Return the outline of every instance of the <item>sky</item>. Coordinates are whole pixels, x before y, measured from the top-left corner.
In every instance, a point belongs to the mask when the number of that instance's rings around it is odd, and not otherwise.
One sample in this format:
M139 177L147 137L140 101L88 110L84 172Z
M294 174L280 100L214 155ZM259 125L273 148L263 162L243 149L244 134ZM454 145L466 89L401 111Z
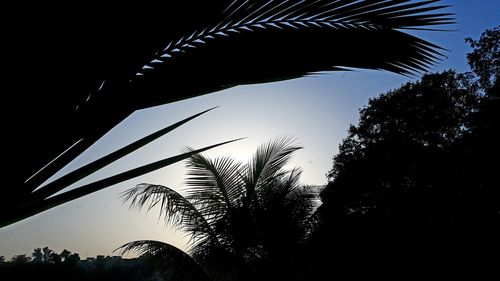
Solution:
M175 103L137 111L113 129L86 152L71 163L56 176L61 175L131 142L147 134L194 114L215 106L220 107L198 118L193 120L158 140L107 167L88 178L76 183L73 187L164 158L178 154L187 146L197 148L228 140L243 137L247 138L203 153L208 157L231 156L241 161L247 161L259 145L274 138L285 135L295 137L304 148L296 153L289 166L300 166L304 171L301 178L303 184L321 185L326 183L325 175L332 166L332 158L338 151L338 146L346 134L349 124L357 124L359 108L367 104L367 100L419 77L410 78L391 73L365 70L358 70L350 72L329 72L287 81L255 85L241 86L215 93ZM120 193L140 183L161 184L182 192L186 165L182 162L116 185L57 207L12 225L0 229L0 255L9 258L17 254L31 254L34 248L47 246L58 252L64 249L79 253L82 258L99 255L118 255L112 251L127 242L148 239L165 241L185 250L188 238L158 220L158 213L153 210L148 214L144 211L130 210L119 198ZM461 1L441 1L453 5L448 11L456 14L457 24L448 26L451 32L416 32L418 36L447 49L444 53L446 57L431 68L431 72L453 68L459 71L468 71L465 54L471 50L464 41L465 36L477 39L484 30L500 24L500 0Z

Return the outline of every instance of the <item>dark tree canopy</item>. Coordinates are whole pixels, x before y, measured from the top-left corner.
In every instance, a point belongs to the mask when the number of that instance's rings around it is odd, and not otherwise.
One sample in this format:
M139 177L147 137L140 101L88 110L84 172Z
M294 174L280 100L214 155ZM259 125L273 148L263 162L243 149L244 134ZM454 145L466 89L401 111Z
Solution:
M472 70L477 76L481 87L486 90L493 87L499 83L500 73L500 25L492 29L487 29L481 36L479 40L475 40L471 38L466 38L466 42L468 42L473 49L473 52L467 54L467 60Z
M494 28L486 30L477 41L471 38L466 39L473 49L473 51L467 55L467 59L474 75L476 76L475 82L480 89L485 93L485 97L482 101L480 108L475 121L477 127L476 132L484 142L492 144L489 147L494 147L500 133L500 98L500 53L499 49L500 43L500 25Z
M318 262L325 268L335 268L324 273L339 277L426 278L430 276L479 278L499 274L495 270L500 260L495 255L500 249L498 226L500 222L500 192L498 186L499 157L498 110L497 89L498 65L484 62L490 58L498 57L498 29L484 33L479 42L472 41L473 52L468 56L473 72L461 75L453 71L424 75L418 82L409 83L370 100L368 106L360 110L359 124L350 126L347 138L343 140L338 153L334 158L333 167L328 175L330 180L321 195L323 203L318 212L321 223L311 244L318 252Z
M348 137L341 144L339 154L335 156L333 168L328 175L333 179L322 195L325 209L332 205L344 214L358 214L362 215L377 214L406 217L410 215L426 219L439 220L437 214L448 216L439 210L443 203L438 197L451 198L451 194L465 187L457 179L463 179L463 166L457 158L463 137L471 132L473 116L479 106L480 96L468 88L467 78L452 71L442 73L425 75L419 82L405 84L400 88L382 95L370 101L368 106L360 111L360 120L358 126L351 126Z
M343 166L348 164L353 158L362 157L365 150L389 142L406 142L427 147L448 147L470 129L472 120L472 113L477 111L479 103L479 95L470 90L470 81L467 75L458 74L451 70L441 73L424 75L420 81L405 84L400 88L381 95L374 99L370 99L368 106L360 110L360 120L357 126L351 125L347 137L340 146L340 153L335 156L334 166L329 174L330 178L336 176Z

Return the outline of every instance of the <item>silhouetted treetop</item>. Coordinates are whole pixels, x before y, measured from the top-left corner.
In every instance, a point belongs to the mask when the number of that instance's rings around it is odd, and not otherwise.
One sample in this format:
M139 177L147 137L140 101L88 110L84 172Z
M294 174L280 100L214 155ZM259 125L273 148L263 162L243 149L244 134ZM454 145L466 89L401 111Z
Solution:
M500 27L486 30L477 41L471 38L465 40L472 45L473 51L466 55L473 74L476 76L476 82L478 88L484 92L485 97L482 101L478 112L475 117L475 133L479 135L477 140L489 145L490 150L489 154L494 155L492 159L500 157L500 149L496 149L500 134L500 105L500 54L499 50L500 42Z
M404 279L434 275L446 278L470 278L482 279L491 276L498 276L497 267L499 260L495 255L499 250L500 194L498 177L500 150L498 146L499 138L498 67L493 63L479 61L498 57L498 46L494 46L498 33L497 29L483 33L481 44L475 43L471 64L479 65L472 73L458 74L452 70L423 76L419 81L408 83L370 100L368 105L360 111L359 123L350 127L347 138L342 141L329 174L329 182L321 194L322 204L318 211L320 225L312 243L319 249L317 262L336 269L323 273L350 281L355 276L359 278L393 278Z
M344 139L340 147L340 152L335 158L334 168L329 175L334 177L351 158L361 157L365 150L382 143L407 142L425 146L438 147L448 147L471 129L472 115L479 108L479 95L470 88L471 83L468 75L458 74L451 70L446 72L424 75L420 81L407 83L397 89L388 92L370 100L367 106L360 110L360 117L358 125L353 125L349 128L348 137Z
M484 90L488 90L499 83L500 73L500 25L492 29L488 29L484 32L482 34L479 40L475 40L471 38L467 38L466 41L473 49L472 53L467 54L467 60L472 70L478 77L479 84ZM496 94L498 97L498 88Z
M31 258L26 256L25 254L20 254L22 255L16 255L11 258L10 263L15 264L26 264L30 262L31 260Z

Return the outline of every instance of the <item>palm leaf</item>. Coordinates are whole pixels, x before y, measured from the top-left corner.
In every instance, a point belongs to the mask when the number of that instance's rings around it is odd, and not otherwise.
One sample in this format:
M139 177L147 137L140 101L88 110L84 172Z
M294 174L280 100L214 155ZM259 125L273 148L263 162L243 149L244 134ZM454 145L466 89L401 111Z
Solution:
M127 243L116 249L122 255L133 252L143 255L148 253L160 261L166 278L169 280L208 280L212 280L209 274L205 271L201 265L196 262L193 258L186 253L172 245L160 241L146 240L140 240Z
M188 170L186 182L188 189L187 198L193 202L202 202L204 209L212 211L219 215L223 215L230 209L237 206L241 197L244 192L242 189L242 179L240 175L241 171L241 164L228 157L217 158L213 160L207 159L200 154L196 154L189 158L187 165ZM221 210L220 206L224 206L227 210Z
M408 4L409 0L396 0L392 1L380 0L350 0L336 1L320 0L302 1L298 0L264 1L254 1L235 1L218 23L202 26L191 33L172 40L161 49L157 53L151 60L135 73L134 85L143 91L149 88L152 100L162 99L159 95L162 81L159 77L172 77L172 81L180 81L181 85L164 84L171 90L197 95L241 84L274 81L299 77L313 72L335 70L347 67L381 69L403 74L424 71L439 55L439 47L398 30L411 29L451 23L448 13L429 13L445 7L429 5L439 1L420 1ZM199 83L193 88L187 86L183 79L187 73ZM173 101L168 97L164 97L164 101ZM198 65L194 71L193 65Z
M18 209L12 210L8 210L11 212L0 213L0 227L10 224L44 211L54 207L60 205L110 186L150 172L164 167L183 160L190 157L192 155L222 145L239 140L237 139L209 146L190 152L167 158L145 165L93 182L63 193L56 195L44 200L39 200L27 202Z
M130 202L132 208L151 208L159 207L161 217L191 234L193 242L187 253L215 280L231 280L252 279L261 268L263 262L278 260L289 261L290 255L311 232L314 225L313 211L315 207L313 201L319 197L305 188L301 188L299 183L300 169L285 170L284 166L292 153L301 147L293 144L293 137L282 137L261 146L251 162L244 167L230 158L217 158L212 160L197 154L192 155L188 162L187 196L183 196L167 187L157 185L141 184L123 193L125 201ZM162 256L157 248L151 246L148 242L140 241L124 246L126 250L137 249L142 253L148 252L161 259L168 265L173 262L168 254ZM247 195L248 190L253 190L253 194ZM251 183L255 188L247 188Z
M303 199L302 194L303 196L302 188L299 181L302 170L299 168L293 168L292 170L284 172L279 174L275 180L271 183L257 190L257 198L259 201L261 206L266 210L274 208L276 204L281 205L295 205L295 201Z
M229 245L234 239L234 227L238 224L237 220L242 220L240 216L235 215L242 204L242 198L245 194L245 190L241 173L242 165L227 157L217 158L213 160L206 158L199 154L195 154L189 160L187 165L188 169L187 178L185 183L187 188L186 197L189 201L193 203L196 207L210 223L211 228L217 233L218 240L221 245ZM204 241L198 241L198 246L190 249L211 249ZM202 256L209 256L213 254L202 250L202 254L197 251L192 253L199 258Z
M86 129L106 128L97 108L110 108L106 104L122 96L124 91L134 98L133 103L125 112L117 109L109 119L113 125L136 109L162 104L208 93L236 85L280 80L298 77L314 72L334 70L340 67L354 67L386 70L404 74L420 71L437 59L439 48L431 43L403 33L399 30L446 24L452 22L447 13L430 13L446 6L433 5L440 1L378 0L344 0L340 1L322 0L284 0L278 1L248 0L238 0L227 3L227 9L220 14L215 13L224 1L215 1L211 10L216 16L205 16L196 21L199 25L186 24L186 19L192 18L191 11L179 11L183 18L175 18L177 31L166 34L167 44L153 51L149 62L135 69L122 70L126 77L108 81L103 89L99 84L99 89L110 100L100 100L96 97L78 104L86 130L80 132L73 142L82 138L87 142ZM99 126L87 125L94 120L99 122Z
M140 209L146 206L148 211L157 206L160 208L159 218L163 217L166 223L171 223L176 227L189 233L192 237L191 241L204 240L206 239L216 243L217 239L209 223L206 219L191 202L175 191L165 186L148 184L140 184L122 193L122 197L124 202L130 201L130 208L136 208Z
M282 176L288 172L282 170L283 166L288 162L291 157L292 153L302 148L302 147L294 145L295 138L289 137L281 137L267 143L259 147L253 158L247 166L248 170L245 177L246 184L248 193L254 193L257 189L267 185L277 178Z
M9 158L7 186L14 186L15 198L25 198L43 182L81 153L117 124L136 110L205 94L237 85L290 79L317 72L353 68L381 69L407 75L424 70L439 58L439 47L401 31L408 29L420 29L450 23L449 14L434 12L445 7L436 4L438 0L420 1L398 0L269 0L199 1L186 0L178 3L171 2L153 7L148 4L135 4L127 9L127 14L116 27L102 20L101 10L106 10L102 3L77 8L87 10L86 17L93 17L96 23L89 31L73 28L75 44L65 45L69 33L50 33L54 28L42 28L45 42L34 47L32 41L23 42L30 48L13 53L15 67L29 65L37 68L31 72L26 66L20 76L20 81L14 80L16 102L8 118L28 112L33 117L9 130L8 147L15 151L24 151ZM27 202L2 200L2 211L9 212ZM51 159L56 160L29 181L25 181ZM36 29L43 21L27 21L31 29ZM45 47L35 56L25 56L39 47ZM35 14L44 14L51 10L37 10ZM117 14L113 5L108 14ZM26 98L26 93L45 93L42 95L34 94ZM41 60L41 63L32 63L32 59Z
M261 189L258 193L270 193L278 195L284 200L292 193L296 190L300 189L300 177L302 173L302 169L296 167L291 170L277 176L276 183L265 187L270 187L272 190Z
M46 198L60 191L68 186L89 175L115 161L133 152L151 142L163 136L173 130L199 116L214 109L215 107L189 117L165 128L161 129L130 144L120 149L71 172L52 182L42 187L32 194L36 197Z

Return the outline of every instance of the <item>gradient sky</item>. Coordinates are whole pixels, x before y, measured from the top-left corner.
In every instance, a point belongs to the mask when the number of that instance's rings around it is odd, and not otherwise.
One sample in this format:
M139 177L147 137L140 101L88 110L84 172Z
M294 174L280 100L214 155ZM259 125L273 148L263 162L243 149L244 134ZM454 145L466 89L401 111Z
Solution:
M200 97L136 112L116 127L86 152L66 167L60 174L65 173L131 142L157 129L214 106L220 107L196 119L79 183L91 181L179 153L186 146L197 148L238 137L249 137L244 140L211 150L204 154L211 157L228 156L244 161L250 157L258 145L275 137L285 135L295 136L304 149L296 153L290 165L303 167L302 183L307 184L325 184L325 175L332 165L331 158L338 150L339 143L345 136L349 124L357 122L359 108L367 104L369 98L398 87L402 84L413 79L386 72L360 70L351 72L330 72L288 81L248 86L242 86ZM47 246L59 252L64 249L80 253L81 257L94 256L99 254L112 255L112 251L127 241L148 239L161 240L185 249L187 238L157 220L157 212L153 211L148 215L144 212L131 211L118 199L119 193L139 183L145 182L165 185L178 190L182 189L185 170L183 162L165 168L114 186L52 209L10 226L0 229L0 254L9 258L16 254L30 254L34 248ZM441 1L454 6L447 10L456 13L458 24L447 27L454 32L417 32L418 36L450 50L444 53L448 57L431 68L432 72L452 68L462 71L468 71L465 54L471 50L464 42L465 37L478 38L484 30L500 24L500 0L461 1Z

